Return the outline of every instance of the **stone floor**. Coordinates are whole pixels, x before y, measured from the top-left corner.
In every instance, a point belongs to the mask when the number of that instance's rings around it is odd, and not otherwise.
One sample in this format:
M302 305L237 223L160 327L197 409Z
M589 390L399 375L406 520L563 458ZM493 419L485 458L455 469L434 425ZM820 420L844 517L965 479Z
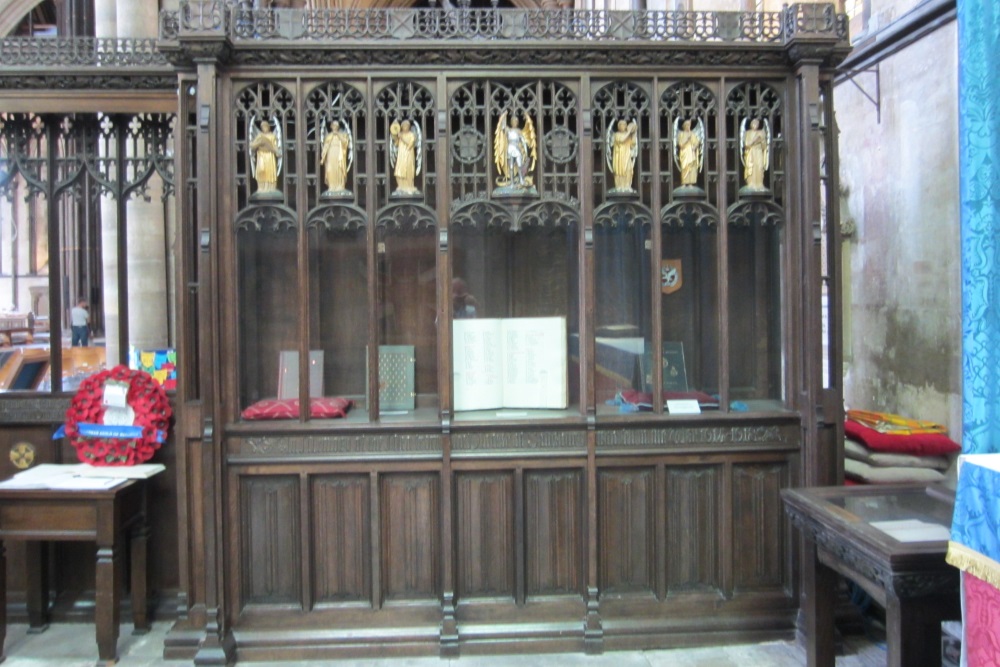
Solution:
M766 642L768 643L689 649L613 652L597 656L578 654L554 654L507 656L472 656L448 660L431 657L336 661L338 667L500 667L733 667L798 667L805 664L804 651L793 642ZM91 667L97 664L93 624L59 623L40 634L27 634L27 625L15 624L8 627L3 667ZM154 623L152 632L141 636L133 636L129 625L122 626L119 642L119 667L143 667L153 665L187 665L188 661L166 661L161 658L164 638L171 624L167 620ZM872 637L852 636L845 637L843 655L837 657L837 667L884 667L886 663L885 646L877 632ZM267 662L243 663L256 667L309 667L330 662L329 661Z

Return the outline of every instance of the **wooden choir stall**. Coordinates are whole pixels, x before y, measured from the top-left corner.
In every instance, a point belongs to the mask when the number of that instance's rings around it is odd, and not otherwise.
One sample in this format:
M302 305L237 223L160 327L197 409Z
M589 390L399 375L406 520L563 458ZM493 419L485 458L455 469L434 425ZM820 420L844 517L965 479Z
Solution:
M161 13L156 52L168 61L178 98L171 129L176 221L177 391L170 479L176 483L177 615L163 654L200 663L411 654L452 656L491 652L607 651L794 637L800 601L798 542L782 507L782 489L837 483L841 409L839 319L839 287L838 185L831 77L848 49L846 18L830 4L792 4L777 12L551 11L512 8L258 9L204 0Z

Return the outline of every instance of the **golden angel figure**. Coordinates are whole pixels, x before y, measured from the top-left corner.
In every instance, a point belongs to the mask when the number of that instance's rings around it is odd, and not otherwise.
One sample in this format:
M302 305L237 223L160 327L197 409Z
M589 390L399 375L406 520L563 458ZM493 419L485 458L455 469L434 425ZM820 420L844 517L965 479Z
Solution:
M408 119L401 122L394 120L390 126L389 156L391 164L394 168L394 175L398 186L392 195L396 196L409 196L418 195L419 191L415 185L415 177L420 174L422 163L422 136L419 124L412 124Z
M277 183L282 164L280 124L275 123L274 130L268 120L260 121L259 131L256 131L256 124L251 121L249 149L251 172L257 183L257 194L266 196L278 193Z
M637 122L634 118L632 121L619 120L616 128L615 124L609 124L606 140L606 161L614 177L614 187L610 192L636 192L632 186L634 174L635 163L638 152Z
M747 130L747 119L744 118L740 132L741 157L744 169L744 179L746 184L743 190L750 191L765 191L764 178L769 165L769 159L771 139L770 126L765 118L761 129L761 119L753 118Z
M525 125L522 131L517 116L511 116L508 122L508 113L506 110L500 117L494 135L494 158L499 176L496 180L497 186L506 191L527 190L534 190L533 173L537 158L536 135L534 125L530 117L525 114Z
M329 124L329 129L322 141L322 148L320 162L324 169L325 182L328 189L324 192L324 196L341 196L350 193L346 189L346 182L348 173L353 163L354 151L352 136L348 127L341 128L339 121L334 120Z
M697 125L692 129L692 122L689 118L681 124L679 115L674 121L673 144L673 152L674 162L679 172L681 187L697 187L698 176L704 165L704 145L705 131L701 118L697 119Z

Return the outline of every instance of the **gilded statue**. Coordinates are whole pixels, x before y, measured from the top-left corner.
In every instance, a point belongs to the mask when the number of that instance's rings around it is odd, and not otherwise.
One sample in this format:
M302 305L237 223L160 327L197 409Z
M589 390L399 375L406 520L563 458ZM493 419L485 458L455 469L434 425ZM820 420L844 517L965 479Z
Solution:
M329 124L329 129L322 141L322 148L320 162L324 169L324 175L327 188L323 196L328 197L344 196L350 194L346 187L347 176L353 162L354 152L353 140L349 128L341 128L339 121L334 120Z
M740 138L741 153L744 170L744 178L746 185L741 190L750 192L767 190L764 184L764 178L769 165L769 159L771 139L770 126L765 118L763 122L763 128L761 128L761 120L757 118L751 120L748 130L746 117L741 125Z
M618 120L617 125L609 124L606 140L606 160L614 178L614 187L610 192L625 193L635 192L633 183L635 164L638 153L637 120L632 121Z
M257 190L255 194L267 197L279 194L277 183L282 164L280 126L273 130L269 121L263 120L259 126L259 131L255 132L255 127L251 122L251 140L249 145L251 172L257 183Z
M526 115L524 128L520 129L520 124L516 115L508 117L508 112L504 111L500 117L494 135L494 158L499 176L496 181L499 191L507 193L535 191L532 173L535 167L537 156L536 135L534 125L530 117Z
M421 194L415 185L415 177L420 174L422 163L422 136L419 124L414 125L408 120L393 121L390 127L389 155L391 164L394 168L394 175L396 179L397 187L392 196L408 197Z
M681 189L701 190L697 185L698 177L704 166L704 145L705 133L704 126L700 118L692 129L692 122L689 118L680 123L679 115L674 121L673 144L673 158L679 173Z

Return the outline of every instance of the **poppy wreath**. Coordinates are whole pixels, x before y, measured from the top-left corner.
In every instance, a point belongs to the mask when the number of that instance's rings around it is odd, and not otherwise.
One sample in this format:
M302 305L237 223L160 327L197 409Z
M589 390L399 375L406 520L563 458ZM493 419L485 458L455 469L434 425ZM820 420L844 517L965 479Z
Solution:
M76 450L78 459L82 462L97 466L126 466L146 462L152 457L165 438L172 412L165 390L146 372L119 365L113 368L96 373L82 381L66 413L65 435ZM106 408L104 404L104 387L108 380L128 384L126 400L134 415L133 427L102 427ZM127 433L136 437L108 437L107 433Z

